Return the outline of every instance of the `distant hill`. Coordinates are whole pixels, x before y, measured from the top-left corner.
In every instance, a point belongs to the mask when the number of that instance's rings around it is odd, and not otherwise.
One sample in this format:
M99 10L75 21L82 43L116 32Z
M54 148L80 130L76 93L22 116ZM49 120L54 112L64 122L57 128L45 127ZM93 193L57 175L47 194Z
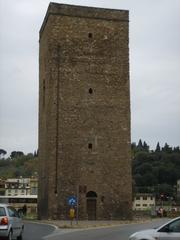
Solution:
M14 152L16 151L12 152L10 157L6 158L5 158L1 156L0 163L0 177L1 179L6 178L14 178L22 176L23 177L29 177L37 174L38 168L38 158L36 154L31 154L24 155L23 152Z
M133 182L134 192L149 192L156 193L157 197L161 195L168 199L170 197L176 197L176 188L177 180L180 179L180 147L170 147L167 143L161 148L158 142L156 148L157 149L149 151L149 147L145 142L143 143L140 139L139 142L136 146L136 143L132 143L132 166Z

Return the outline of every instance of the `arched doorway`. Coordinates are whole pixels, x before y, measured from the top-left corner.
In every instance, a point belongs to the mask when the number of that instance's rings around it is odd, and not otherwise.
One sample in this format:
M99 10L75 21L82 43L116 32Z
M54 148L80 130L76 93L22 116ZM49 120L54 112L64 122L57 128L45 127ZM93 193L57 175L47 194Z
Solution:
M96 208L97 196L96 192L90 191L86 194L87 204L87 210L88 220L96 220Z

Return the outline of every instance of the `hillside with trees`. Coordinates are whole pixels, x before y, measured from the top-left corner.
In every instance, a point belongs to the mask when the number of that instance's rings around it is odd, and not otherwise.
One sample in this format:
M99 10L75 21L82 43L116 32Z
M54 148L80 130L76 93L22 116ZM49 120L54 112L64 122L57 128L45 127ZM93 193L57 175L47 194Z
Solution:
M0 150L0 177L1 179L12 178L17 178L21 176L24 177L30 177L36 175L38 170L37 167L38 163L37 152L31 153L25 155L23 152L19 151L15 151L11 152L10 156L6 158L5 159L5 155L8 153L5 150L1 149Z
M172 197L176 198L176 188L177 180L180 179L180 147L171 147L166 143L162 148L158 142L155 150L150 150L149 146L145 141L139 140L138 144L134 143L131 144L132 154L132 164L133 186L133 191L134 193L138 192L155 193L158 199L163 193L164 198ZM6 158L7 151L0 149L0 178L14 178L22 176L23 177L30 177L37 174L38 168L38 156L37 152L26 154L20 151L15 151L11 152L10 156Z
M176 188L177 180L180 179L180 147L171 147L166 143L162 148L158 142L156 148L156 149L150 151L148 146L146 142L139 140L138 144L132 142L132 162L133 184L133 188L134 192L145 192L156 193L158 199L161 195L165 198L164 200L168 199L170 196L175 198L176 194Z

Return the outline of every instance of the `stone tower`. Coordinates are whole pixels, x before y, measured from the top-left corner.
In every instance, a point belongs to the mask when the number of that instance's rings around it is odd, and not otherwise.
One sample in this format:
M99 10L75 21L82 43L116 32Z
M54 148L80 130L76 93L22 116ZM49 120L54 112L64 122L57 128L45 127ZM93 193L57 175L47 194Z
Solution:
M118 219L131 217L131 171L130 148L130 110L129 65L128 11L76 6L53 3L50 4L40 31L40 45L39 62L40 66L39 99L39 189L38 212L40 218L67 219L69 210L68 199L72 196L78 197L78 203L75 207L80 219Z

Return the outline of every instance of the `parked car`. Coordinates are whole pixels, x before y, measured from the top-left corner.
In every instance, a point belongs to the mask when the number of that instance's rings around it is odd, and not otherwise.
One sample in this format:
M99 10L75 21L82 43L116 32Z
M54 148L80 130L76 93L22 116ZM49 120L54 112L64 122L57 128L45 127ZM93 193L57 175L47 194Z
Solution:
M180 217L177 217L172 220L161 226L156 229L152 229L140 231L133 234L129 237L129 240L180 240Z
M24 228L24 225L16 209L11 206L4 204L0 204L0 239L6 239L11 240L13 239L22 240L22 236Z

